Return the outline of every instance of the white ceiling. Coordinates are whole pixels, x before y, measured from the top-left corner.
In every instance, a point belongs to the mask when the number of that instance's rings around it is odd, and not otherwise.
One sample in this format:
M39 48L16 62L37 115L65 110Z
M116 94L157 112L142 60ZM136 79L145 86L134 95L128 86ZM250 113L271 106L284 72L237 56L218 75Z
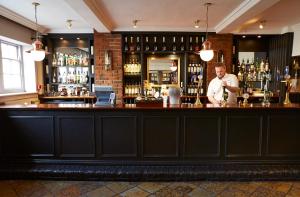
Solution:
M91 33L94 29L99 32L122 31L188 31L205 32L205 19L206 7L203 5L207 2L214 3L209 8L209 26L208 30L212 32L223 33L248 34L278 34L292 31L293 26L300 23L300 0L4 0L0 0L0 13L1 15L31 28L35 29L33 1L39 2L41 4L37 9L37 14L39 27L39 31L43 33ZM262 31L258 27L260 20L266 20L265 27ZM66 28L66 20L73 20L73 24L71 29ZM137 29L132 28L132 20L139 20ZM194 28L194 21L200 19L200 29Z

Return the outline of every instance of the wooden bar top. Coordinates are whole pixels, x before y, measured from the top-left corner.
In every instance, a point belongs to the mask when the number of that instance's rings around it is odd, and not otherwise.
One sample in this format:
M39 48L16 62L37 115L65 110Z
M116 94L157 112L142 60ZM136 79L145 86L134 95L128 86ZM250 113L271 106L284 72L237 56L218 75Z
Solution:
M95 96L41 96L40 99L46 99L50 100L61 99L66 99L66 100L68 99L72 100L73 99L94 99L97 97Z
M284 110L300 110L300 104L296 103L291 104L287 105L279 104L271 104L268 106L264 106L259 103L254 104L249 104L245 106L243 105L230 105L222 106L210 104L197 105L191 104L169 105L165 105L162 107L153 106L145 107L138 107L134 104L120 104L112 106L97 106L94 104L34 104L12 105L4 105L0 106L0 110L12 109L17 110L75 110L73 111L80 110L94 110L98 111L105 110L145 110L165 110L169 111L176 110L187 110L185 109L192 110L261 110L269 109Z

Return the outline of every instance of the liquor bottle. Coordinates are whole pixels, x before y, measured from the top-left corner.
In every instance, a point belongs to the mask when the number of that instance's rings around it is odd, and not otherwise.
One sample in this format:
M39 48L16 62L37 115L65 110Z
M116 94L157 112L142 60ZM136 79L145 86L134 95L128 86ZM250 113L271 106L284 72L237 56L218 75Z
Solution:
M128 40L127 36L125 36L124 41L125 39L124 47L124 51L128 51L129 47L128 49L128 42L127 44Z
M185 51L184 41L184 37L182 35L181 37L181 42L180 49L181 51Z
M228 98L228 91L227 93L226 88L227 87L223 86L223 101L225 101L226 102Z
M132 35L130 38L130 46L129 47L130 51L134 51L135 49Z
M54 69L53 73L53 77L52 82L55 83L56 83L56 71Z
M86 81L87 85L89 82L89 76L87 71L86 73L86 77L85 75Z
M224 59L223 55L223 51L221 50L219 50L217 54L217 60L219 63L223 63Z
M189 45L189 50L192 51L193 51L193 38L194 37L190 36Z
M58 83L62 83L63 81L60 71L58 74Z
M175 51L177 50L176 45L176 38L177 37L173 36L173 41L172 50Z
M145 51L149 51L150 50L149 43L149 39L147 35L145 39L146 42L145 47Z
M154 47L153 47L155 52L156 51L158 50L157 42L157 38L158 37L154 36Z
M137 44L136 49L138 51L140 51L141 47L140 46L140 37L137 37L136 40Z
M163 36L162 39L162 51L166 51L167 49L165 41L165 36Z
M57 66L57 59L55 54L53 54L52 66L54 67Z
M194 48L194 49L196 52L199 51L199 39L197 35L196 37L196 42Z

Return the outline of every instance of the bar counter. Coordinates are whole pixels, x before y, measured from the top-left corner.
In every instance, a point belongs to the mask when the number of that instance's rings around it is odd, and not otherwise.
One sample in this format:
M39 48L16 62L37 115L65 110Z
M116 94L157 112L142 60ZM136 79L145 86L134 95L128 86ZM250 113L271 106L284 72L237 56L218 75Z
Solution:
M227 106L223 107L210 105L197 106L184 104L160 107L137 107L133 104L102 107L91 104L39 104L37 105L6 105L0 106L1 129L0 136L0 177L7 178L45 178L117 180L244 180L296 180L300 178L300 113L300 104L285 105L273 104L264 107L260 104Z

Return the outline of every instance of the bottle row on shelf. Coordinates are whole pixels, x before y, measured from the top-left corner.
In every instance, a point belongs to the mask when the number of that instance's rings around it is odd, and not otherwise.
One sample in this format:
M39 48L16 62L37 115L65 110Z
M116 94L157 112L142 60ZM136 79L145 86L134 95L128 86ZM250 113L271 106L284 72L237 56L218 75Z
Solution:
M68 71L70 72L62 72L64 73L58 72L58 74L57 75L55 71L53 74L52 81L53 83L70 84L88 84L89 82L89 76L87 70L86 72L82 71L72 71L74 72Z
M132 84L125 84L125 86L124 90L125 96L136 96L141 93L141 84L139 83L134 83Z
M258 81L265 80L266 77L269 80L271 80L271 71L270 66L268 60L265 60L261 59L260 63L258 59L258 57L255 61L249 62L249 60L247 60L246 64L243 58L241 65L238 61L238 74L237 76L239 81Z
M193 63L189 63L187 69L188 74L190 75L192 73L197 73L201 75L202 74L203 76L204 66L203 68L202 64Z
M170 84L172 81L173 73L169 72L165 72L161 71L162 72L150 73L149 72L149 77L150 83L157 84Z
M89 64L89 55L88 57L87 53L77 53L69 54L57 52L53 54L52 65L53 66L88 66Z
M131 76L129 75L140 75L141 73L141 64L136 63L132 63L130 64L124 64L124 73L125 77L127 75Z
M188 86L187 84L187 90L185 95L190 96L196 96L197 94L198 89L198 85L193 84L189 84ZM201 86L199 90L200 95L203 95L204 91L204 90Z
M204 36L189 36L188 38L188 42L186 36L145 36L143 41L144 51L188 51L186 50L193 51L199 51L201 48L201 46L204 41ZM141 45L141 37L139 36L133 37L135 36L125 36L124 39L123 49L125 52L130 51L136 51L138 52L142 50Z

